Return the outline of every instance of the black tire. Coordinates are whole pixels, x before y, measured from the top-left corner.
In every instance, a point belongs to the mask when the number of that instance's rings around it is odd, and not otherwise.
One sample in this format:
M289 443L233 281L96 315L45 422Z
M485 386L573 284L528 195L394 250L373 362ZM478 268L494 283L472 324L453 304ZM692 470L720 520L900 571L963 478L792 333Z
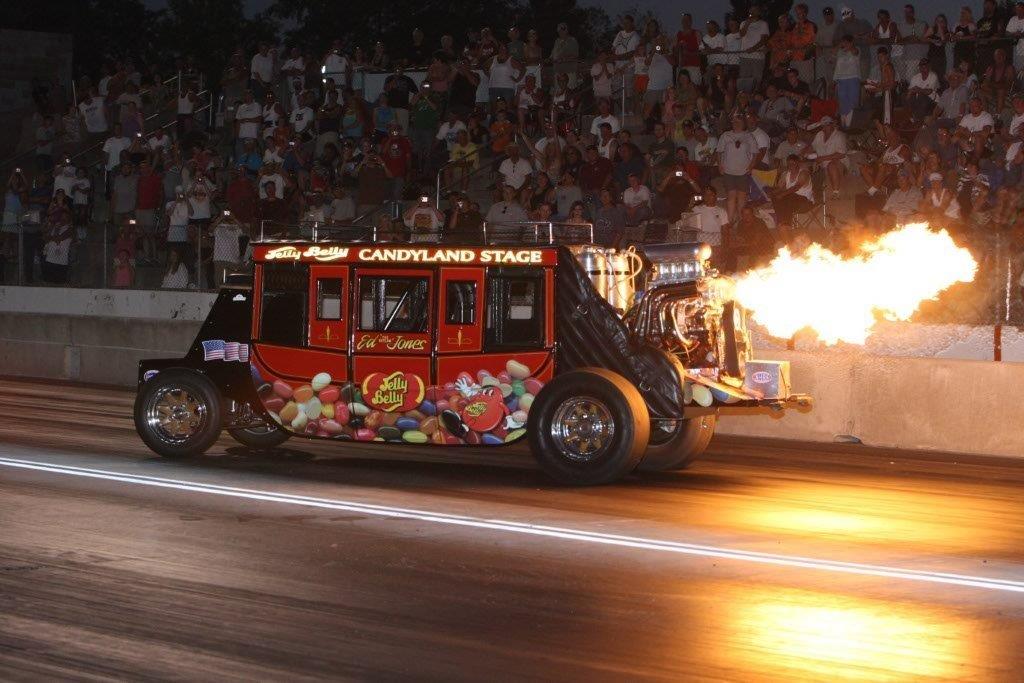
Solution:
M185 369L168 369L160 372L145 383L137 395L134 407L134 420L137 431L145 444L156 453L164 457L179 458L198 456L210 448L220 435L222 428L222 406L219 391L209 379L197 372ZM173 405L176 401L182 410L176 411Z
M746 361L750 358L751 347L746 326L746 314L743 308L734 301L728 301L723 308L721 329L722 339L722 350L721 369L728 376L740 379L744 377Z
M290 434L286 432L275 424L268 424L260 427L229 429L228 434L238 442L249 449L258 451L271 450L281 445L290 438Z
M668 471L685 469L706 450L713 436L717 420L716 415L707 415L673 422L670 429L664 429L666 425L652 426L650 439L647 450L638 467L640 471Z
M558 376L544 387L530 408L527 432L531 451L545 473L560 483L580 486L605 484L615 481L633 471L642 457L647 444L650 425L646 404L637 389L620 375L601 368L584 368ZM586 416L581 426L579 415Z

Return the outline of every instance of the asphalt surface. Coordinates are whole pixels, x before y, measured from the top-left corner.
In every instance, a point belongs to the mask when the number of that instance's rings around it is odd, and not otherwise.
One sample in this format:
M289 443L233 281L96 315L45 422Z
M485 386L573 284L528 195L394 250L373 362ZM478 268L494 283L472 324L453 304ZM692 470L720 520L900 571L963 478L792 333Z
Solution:
M0 678L8 680L141 678L203 680L420 679L692 680L889 679L1023 680L1024 663L1024 461L889 452L854 446L823 446L717 438L706 458L684 473L635 477L615 486L585 489L552 487L522 450L466 451L289 442L279 453L255 457L225 438L203 460L170 463L144 449L130 423L131 394L117 390L0 380Z

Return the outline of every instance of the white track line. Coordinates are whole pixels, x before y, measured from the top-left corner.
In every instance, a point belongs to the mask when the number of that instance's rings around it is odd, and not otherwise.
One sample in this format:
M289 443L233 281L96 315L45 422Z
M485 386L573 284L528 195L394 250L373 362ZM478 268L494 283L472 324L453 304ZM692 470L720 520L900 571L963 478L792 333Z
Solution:
M1024 593L1024 581L927 571L743 550L589 531L443 513L341 500L304 496L272 491L241 488L87 468L0 457L0 466L207 494L316 508L355 512L381 517L411 519L427 522L613 546L831 572Z

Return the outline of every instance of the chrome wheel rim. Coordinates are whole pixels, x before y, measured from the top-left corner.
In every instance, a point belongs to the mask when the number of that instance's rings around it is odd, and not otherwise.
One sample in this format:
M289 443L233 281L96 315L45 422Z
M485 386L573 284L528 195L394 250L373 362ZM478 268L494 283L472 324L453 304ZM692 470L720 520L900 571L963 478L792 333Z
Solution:
M571 460L579 462L586 462L599 457L609 449L615 430L614 422L607 406L600 401L590 397L583 396L569 398L557 408L553 416L551 430L553 438L561 453Z
M148 403L146 414L148 425L153 433L165 443L173 445L183 445L203 430L208 419L208 410L205 402L181 386L170 385L158 389Z

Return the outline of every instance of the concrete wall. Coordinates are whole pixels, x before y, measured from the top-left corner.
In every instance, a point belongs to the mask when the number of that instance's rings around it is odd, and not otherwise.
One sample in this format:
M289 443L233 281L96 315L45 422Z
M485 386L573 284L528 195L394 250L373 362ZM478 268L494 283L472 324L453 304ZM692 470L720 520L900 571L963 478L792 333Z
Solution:
M0 286L0 312L27 313L79 316L87 315L104 317L203 322L216 297L216 293L202 292L157 290L129 290L72 288Z
M87 316L52 315L31 313L0 313L0 374L7 375L71 380L84 382L130 386L135 384L138 361L145 358L181 356L194 339L202 322L194 321L152 320Z
M728 434L825 442L849 436L875 446L1024 457L1024 403L1015 399L1024 380L1024 364L962 360L884 357L846 353L773 351L762 355L791 362L793 390L813 395L816 401L811 411L789 410L782 414L724 415L718 429Z

